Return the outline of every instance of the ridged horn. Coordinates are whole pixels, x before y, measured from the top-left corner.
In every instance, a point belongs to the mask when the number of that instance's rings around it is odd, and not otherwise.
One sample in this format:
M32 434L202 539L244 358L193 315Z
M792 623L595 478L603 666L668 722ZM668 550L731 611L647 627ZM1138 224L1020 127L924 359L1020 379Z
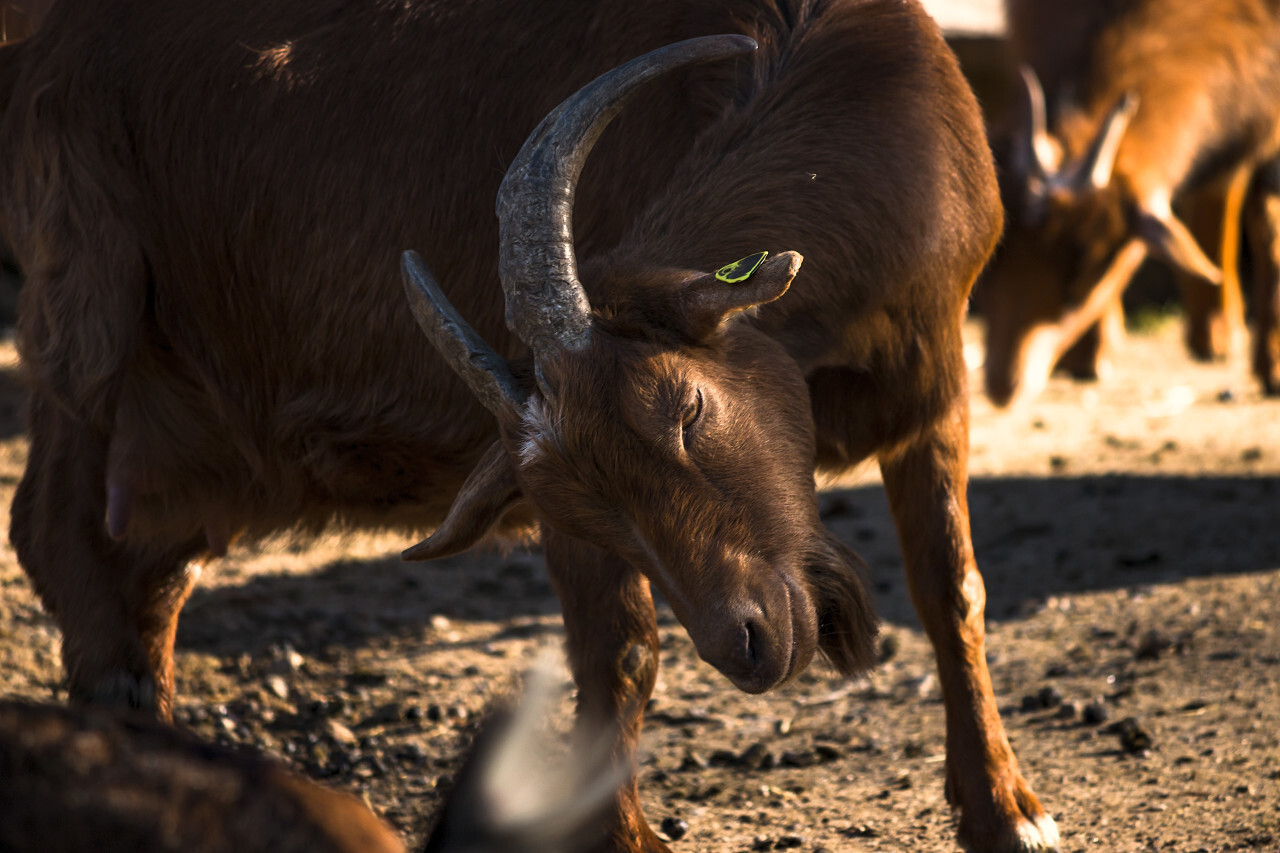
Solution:
M691 39L655 50L604 74L559 105L534 129L508 170L498 194L496 209L500 224L499 271L505 295L507 326L532 350L536 361L556 351L582 349L590 339L590 306L578 278L572 228L572 210L577 182L589 152L607 125L645 84L689 65L723 59L750 52L758 47L754 40L740 35L722 35Z
M412 250L402 253L402 276L405 289L414 317L424 332L452 369L460 375L483 405L500 418L524 406L526 396L511 372L507 361L491 348L461 316L447 298L419 255Z

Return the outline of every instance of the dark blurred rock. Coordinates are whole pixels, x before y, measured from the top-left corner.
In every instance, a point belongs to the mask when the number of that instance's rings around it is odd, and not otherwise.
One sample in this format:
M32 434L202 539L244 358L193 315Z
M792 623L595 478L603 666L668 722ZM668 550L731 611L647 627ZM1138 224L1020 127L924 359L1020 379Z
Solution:
M689 830L689 826L687 822L681 818L668 816L662 820L661 827L661 832L674 841L679 840L685 836Z

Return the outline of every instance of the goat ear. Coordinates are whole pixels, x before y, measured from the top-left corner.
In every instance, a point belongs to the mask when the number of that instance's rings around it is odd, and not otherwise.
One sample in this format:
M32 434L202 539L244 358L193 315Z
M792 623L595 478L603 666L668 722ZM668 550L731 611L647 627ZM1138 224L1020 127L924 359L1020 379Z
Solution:
M478 542L523 496L508 454L500 440L495 440L465 481L444 520L433 534L418 544L402 552L402 559L409 561L425 561L460 553Z
M784 252L771 257L766 253L760 253L725 266L716 272L699 276L685 286L682 292L683 311L694 337L701 338L713 333L736 314L777 299L786 292L804 260L797 252Z
M1163 205L1143 207L1137 211L1134 227L1135 234L1148 244L1152 253L1184 272L1201 278L1212 284L1222 284L1224 272L1204 252L1190 231Z

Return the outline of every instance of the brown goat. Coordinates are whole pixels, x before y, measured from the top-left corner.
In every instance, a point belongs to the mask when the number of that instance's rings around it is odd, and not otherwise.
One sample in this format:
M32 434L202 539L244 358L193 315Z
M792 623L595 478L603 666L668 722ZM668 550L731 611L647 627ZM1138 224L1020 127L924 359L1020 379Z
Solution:
M3 700L0 706L0 848L8 853L101 853L116 850L131 853L404 853L398 835L359 800L316 783L253 751L216 746L156 721L94 709L73 709ZM612 764L605 749L594 749L594 761L541 762L538 729L550 709L549 668L536 670L521 706L495 713L480 732L441 810L432 819L423 853L567 853L586 848L603 829L602 812L626 774Z
M69 709L0 701L0 848L11 853L100 853L106 851L149 853L402 853L404 847L393 831L355 797L324 788L261 756L211 745L154 720L122 718L102 710Z
M1044 850L1056 845L1056 830L1021 776L999 720L984 657L983 586L972 552L966 498L968 400L960 330L969 291L1001 231L997 189L977 107L935 25L916 3L897 0L724 0L539 4L292 0L195 4L157 0L60 0L34 37L1 53L0 216L28 278L20 307L19 345L32 388L29 463L13 504L11 535L23 565L63 633L63 658L72 698L170 711L174 630L200 561L236 537L337 524L437 527L408 557L426 559L540 522L546 562L562 604L582 719L618 730L617 755L632 753L657 672L658 636L649 582L659 586L704 658L744 690L763 691L795 677L819 649L846 674L869 666L875 627L859 577L862 561L820 525L812 470L840 471L877 456L899 530L912 597L936 650L947 715L948 785L963 842L978 850ZM610 850L665 850L643 819L633 779L620 790L610 824ZM746 33L760 48L735 35L671 48L588 87L535 132L503 181L497 226L489 207L526 134L565 96L633 55L707 33ZM396 268L402 249L420 250L444 284L440 289L412 256L404 263L420 329L405 308ZM768 250L758 269L715 275L721 264ZM635 102L601 135L626 98Z
M1002 188L1009 215L1006 236L980 288L987 327L986 387L997 404L1036 393L1057 364L1080 377L1096 377L1109 339L1122 332L1119 295L1148 253L1181 270L1190 316L1187 337L1192 352L1203 358L1225 355L1243 335L1244 312L1238 269L1242 224L1253 257L1254 315L1253 367L1266 393L1280 393L1280 280L1274 258L1278 236L1273 172L1280 147L1280 4L1270 0L1125 0L1097 0L1068 4L1023 0L1007 0L1013 57L1025 65L1022 122L1005 147ZM1189 211L1187 227L1174 213L1173 204Z

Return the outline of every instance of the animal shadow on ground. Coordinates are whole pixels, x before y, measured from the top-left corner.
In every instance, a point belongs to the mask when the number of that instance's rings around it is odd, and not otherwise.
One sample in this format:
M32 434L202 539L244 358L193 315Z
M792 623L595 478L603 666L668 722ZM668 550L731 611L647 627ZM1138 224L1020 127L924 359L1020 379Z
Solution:
M1275 525L1275 507L1280 504L1280 478L1094 476L1080 477L976 479L969 492L976 555L986 583L988 618L1007 619L1031 613L1049 597L1089 591L1139 587L1195 577L1248 573L1280 566L1280 538ZM507 555L483 551L426 564L403 563L395 553L370 559L340 559L312 571L252 574L246 581L198 588L185 610L177 642L181 648L223 655L260 654L284 642L305 653L336 647L360 647L383 637L420 634L440 618L508 623L480 643L518 634L554 633L559 629L537 619L560 611L536 551L520 550ZM879 615L887 624L918 625L908 597L895 532L882 488L877 485L824 492L821 507L826 524L867 559Z

